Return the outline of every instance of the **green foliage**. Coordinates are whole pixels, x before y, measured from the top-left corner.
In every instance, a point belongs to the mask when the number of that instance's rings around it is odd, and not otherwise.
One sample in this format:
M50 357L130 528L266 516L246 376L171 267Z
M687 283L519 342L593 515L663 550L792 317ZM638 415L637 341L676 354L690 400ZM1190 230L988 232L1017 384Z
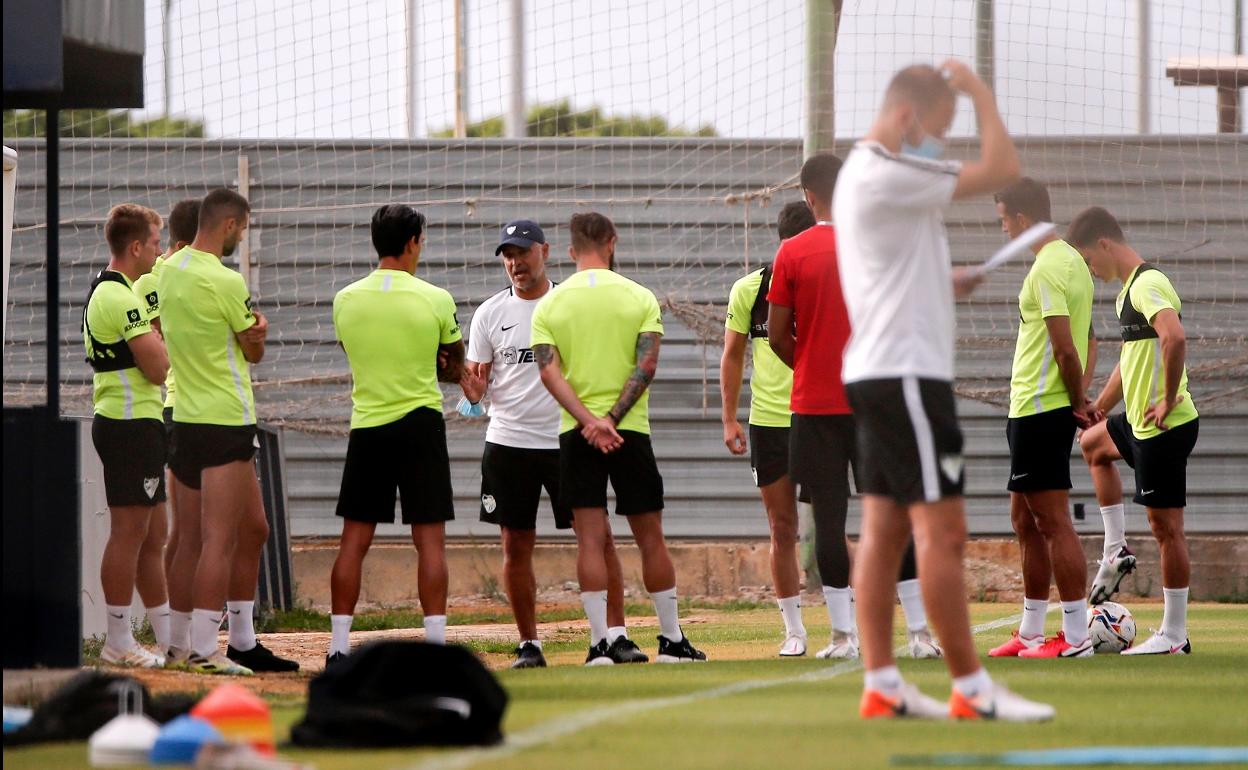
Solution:
M58 113L59 136L69 138L97 137L106 138L203 138L205 134L204 123L191 119L159 117L143 121L135 121L128 110L66 110ZM47 126L46 112L39 110L4 110L3 137L8 138L46 136Z
M655 115L607 115L597 106L582 110L573 110L568 100L531 106L527 116L527 137L579 137L592 136L625 137L696 136L712 137L717 135L713 126L708 123L693 131L670 125L665 118ZM500 114L468 125L465 132L468 137L502 137L504 133L504 118ZM453 137L453 129L448 128L434 133L435 137Z

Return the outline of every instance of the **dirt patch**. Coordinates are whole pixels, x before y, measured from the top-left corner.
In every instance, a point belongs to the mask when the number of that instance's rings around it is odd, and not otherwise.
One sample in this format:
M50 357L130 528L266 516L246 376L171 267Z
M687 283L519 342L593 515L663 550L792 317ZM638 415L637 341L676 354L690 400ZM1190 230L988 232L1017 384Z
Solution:
M225 681L238 684L260 695L275 698L301 698L306 695L308 681L323 669L331 635L325 632L290 632L258 635L265 646L281 657L299 661L300 671L292 673L271 673L239 678L211 677L184 672L161 670L126 670L154 693L179 692L197 693L204 692ZM514 624L488 624L447 626L447 641L453 643L484 642L507 643L517 640ZM539 634L543 640L552 643L584 640L588 629L587 620L577 619L538 624ZM422 640L424 635L422 629L396 629L392 630L352 632L352 646L357 647L376 640ZM693 626L716 622L724 614L716 611L701 611L681 618L682 625ZM508 653L477 653L486 666L494 670L506 668L512 659ZM656 626L658 620L653 617L631 617L630 626ZM223 634L219 642L224 647L227 637Z

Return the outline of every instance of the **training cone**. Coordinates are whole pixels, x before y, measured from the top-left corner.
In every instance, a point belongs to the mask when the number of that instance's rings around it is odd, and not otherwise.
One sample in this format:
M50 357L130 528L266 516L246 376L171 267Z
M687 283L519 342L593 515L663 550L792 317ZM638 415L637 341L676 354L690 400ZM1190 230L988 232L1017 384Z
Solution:
M260 698L245 688L232 684L225 684L218 687L196 705L191 712L193 716L206 720L216 727L227 741L248 744L261 753L274 754L275 750L271 714L268 705Z
M88 743L90 764L94 767L124 766L145 763L160 731L159 725L149 718L141 714L120 714L95 732L90 738Z
M210 744L223 744L224 740L220 731L207 721L187 714L168 722L160 732L151 748L148 760L155 765L178 764L192 764L203 745Z

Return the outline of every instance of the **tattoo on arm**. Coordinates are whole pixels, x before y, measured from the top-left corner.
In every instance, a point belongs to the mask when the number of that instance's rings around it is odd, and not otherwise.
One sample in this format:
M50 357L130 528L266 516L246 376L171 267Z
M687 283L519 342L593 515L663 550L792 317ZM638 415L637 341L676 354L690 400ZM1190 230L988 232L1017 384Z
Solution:
M556 358L557 352L554 346L549 344L537 344L532 347L535 361L540 369L543 369L555 362Z
M618 425L635 404L651 383L656 373L662 335L655 332L644 332L638 336L636 348L636 367L623 389L618 400L606 415Z

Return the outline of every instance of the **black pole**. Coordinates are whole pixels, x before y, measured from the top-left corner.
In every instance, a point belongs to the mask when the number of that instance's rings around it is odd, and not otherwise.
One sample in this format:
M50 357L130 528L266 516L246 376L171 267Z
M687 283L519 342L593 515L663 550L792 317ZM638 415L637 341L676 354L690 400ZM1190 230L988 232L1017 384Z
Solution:
M46 357L47 408L50 419L54 422L59 421L59 386L60 382L59 337L59 291L60 287L59 264L59 111L53 108L46 111L46 157L45 161L46 181L46 252L47 256L46 275Z

